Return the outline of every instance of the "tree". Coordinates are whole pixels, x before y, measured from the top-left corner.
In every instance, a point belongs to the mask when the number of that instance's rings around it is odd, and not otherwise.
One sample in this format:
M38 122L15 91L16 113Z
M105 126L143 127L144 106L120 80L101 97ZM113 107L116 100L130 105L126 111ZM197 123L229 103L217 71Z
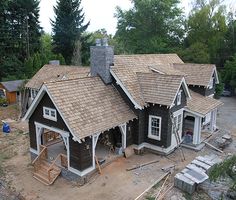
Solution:
M0 64L4 69L0 69L0 79L9 79L13 78L16 79L20 78L24 78L27 71L23 64L26 58L38 51L40 47L40 41L39 41L41 29L38 19L39 17L39 0L4 0L0 2L0 27L1 31L0 44Z
M122 9L118 7L115 15L118 20L117 31L115 37L118 41L124 48L127 53L160 53L173 52L176 47L179 47L183 36L183 20L182 13L178 6L180 0L133 0L133 8L127 11L123 11Z
M236 190L236 157L235 155L218 164L214 166L212 170L211 170L209 175L211 180L215 181L220 178L230 178L232 181L232 188L235 192Z
M220 0L196 0L187 22L187 36L185 40L185 47L189 48L196 43L207 47L206 53L208 51L210 58L210 62L218 65L222 64L222 60L224 56L225 40L224 38L227 31L226 19L225 14L225 6L221 5Z
M83 10L81 7L81 0L57 0L57 4L54 8L54 10L56 17L57 18L53 21L52 19L53 41L53 49L56 54L62 54L67 64L71 64L71 61L77 41L80 41L81 45L81 52L82 52L89 49L86 45L86 43L88 38L83 35L89 25L89 22L85 24L84 23L84 15Z
M223 81L227 86L231 86L232 88L236 88L236 53L231 59L226 61L224 68L223 74L222 75Z

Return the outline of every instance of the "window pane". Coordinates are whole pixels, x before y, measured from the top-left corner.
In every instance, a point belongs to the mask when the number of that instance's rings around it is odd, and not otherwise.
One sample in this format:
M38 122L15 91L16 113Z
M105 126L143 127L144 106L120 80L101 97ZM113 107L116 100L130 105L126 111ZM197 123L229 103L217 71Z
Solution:
M53 117L57 116L55 114L55 111L51 111L51 116Z
M47 109L45 109L45 115L49 115L49 110Z

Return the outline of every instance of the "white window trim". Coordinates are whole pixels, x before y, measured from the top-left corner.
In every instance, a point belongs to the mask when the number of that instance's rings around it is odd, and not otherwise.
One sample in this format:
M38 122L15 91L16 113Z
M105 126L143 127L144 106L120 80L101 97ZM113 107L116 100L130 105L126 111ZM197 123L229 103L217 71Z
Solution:
M181 105L182 94L182 90L180 90L177 95L177 106L180 105Z
M56 109L49 108L47 107L43 107L43 117L45 118L53 121L57 121L57 113ZM55 117L53 116L51 116L51 112L55 112ZM46 114L46 110L49 110L49 115Z
M149 120L148 133L148 137L151 139L159 140L160 142L161 138L161 128L162 118L157 116L151 115L149 115ZM154 118L159 119L159 136L156 136L152 135L151 130L151 119Z

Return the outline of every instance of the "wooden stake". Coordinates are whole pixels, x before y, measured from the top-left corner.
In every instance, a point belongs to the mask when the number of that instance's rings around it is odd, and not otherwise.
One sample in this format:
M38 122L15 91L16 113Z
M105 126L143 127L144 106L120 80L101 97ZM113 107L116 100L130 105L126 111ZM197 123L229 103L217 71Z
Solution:
M174 184L172 184L171 187L168 188L158 199L158 200L162 200L165 196L174 186Z
M126 171L130 171L141 167L149 165L155 163L159 162L159 160L155 160L153 161L152 161L142 164L135 166L136 167L127 168Z
M95 160L98 167L99 173L102 174L101 168L97 158L95 155Z
M204 142L204 143L212 148L217 151L221 153L223 153L223 151L217 148L209 143L205 141Z
M159 182L169 174L169 172L166 173L162 176L156 181L145 190L144 189L144 193L143 191L139 196L134 199L137 200L140 198L147 192L155 185Z

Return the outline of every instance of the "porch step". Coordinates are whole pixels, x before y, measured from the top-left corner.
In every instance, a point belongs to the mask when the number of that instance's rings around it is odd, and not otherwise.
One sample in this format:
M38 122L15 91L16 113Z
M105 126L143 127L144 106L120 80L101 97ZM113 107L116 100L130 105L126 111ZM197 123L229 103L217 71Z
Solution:
M39 168L36 172L33 173L33 177L41 182L46 185L50 185L54 183L54 182L60 174L61 173L61 169L58 167L54 165L51 170L50 174L50 178L49 180L48 170L50 167L50 163L46 162L47 161L42 161Z

